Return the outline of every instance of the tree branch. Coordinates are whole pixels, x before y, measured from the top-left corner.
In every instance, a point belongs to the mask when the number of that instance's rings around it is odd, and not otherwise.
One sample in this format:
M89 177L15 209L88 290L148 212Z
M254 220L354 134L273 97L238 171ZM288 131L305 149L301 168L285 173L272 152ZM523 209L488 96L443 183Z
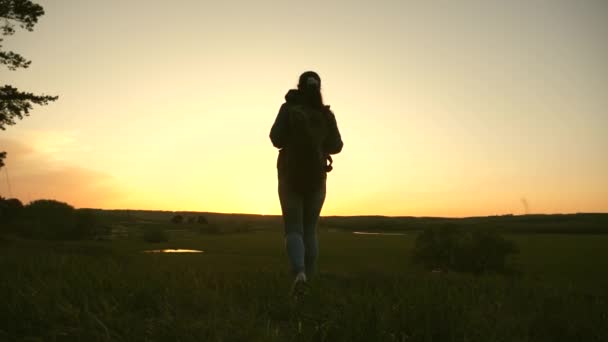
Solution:
M17 22L21 28L32 31L38 20L38 17L44 15L44 11L43 7L28 0L0 0L0 18L5 18L5 23L1 26L3 35L10 35L14 33L14 29L11 21Z
M15 53L11 51L0 51L0 64L8 65L7 66L9 70L15 70L18 68L27 68L32 63L19 54Z
M15 118L23 119L23 117L29 115L29 111L33 108L33 104L40 105L46 105L50 102L57 100L59 96L37 95L32 94L34 93L22 92L10 85L6 85L0 88L0 129L5 131L5 126L9 125L13 125L16 123Z

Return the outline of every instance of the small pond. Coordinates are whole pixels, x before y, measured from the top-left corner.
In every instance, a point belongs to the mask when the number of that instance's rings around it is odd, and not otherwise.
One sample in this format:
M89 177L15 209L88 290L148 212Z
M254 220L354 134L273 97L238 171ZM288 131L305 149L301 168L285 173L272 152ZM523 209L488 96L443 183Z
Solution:
M407 234L403 233L392 233L374 232L366 232L356 231L352 233L356 235L372 235L391 236L404 236Z
M159 249L155 250L146 250L142 252L144 253L201 253L205 252L201 250L187 249Z

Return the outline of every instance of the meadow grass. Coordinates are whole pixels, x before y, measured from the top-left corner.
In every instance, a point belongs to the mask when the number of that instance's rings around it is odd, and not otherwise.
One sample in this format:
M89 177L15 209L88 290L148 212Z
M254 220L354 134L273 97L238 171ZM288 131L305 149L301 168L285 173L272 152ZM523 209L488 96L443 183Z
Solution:
M0 315L0 341L415 341L608 341L608 235L512 235L521 252L512 261L522 274L515 276L488 275L479 276L451 273L430 273L411 263L410 255L416 233L403 236L359 236L341 232L321 232L320 275L311 283L310 292L298 302L289 296L291 281L281 233L276 231L221 235L205 235L184 231L171 233L169 243L151 244L135 238L110 241L57 242L8 239L0 240L0 292L2 296ZM184 248L205 250L203 254L175 255L143 254L143 249Z

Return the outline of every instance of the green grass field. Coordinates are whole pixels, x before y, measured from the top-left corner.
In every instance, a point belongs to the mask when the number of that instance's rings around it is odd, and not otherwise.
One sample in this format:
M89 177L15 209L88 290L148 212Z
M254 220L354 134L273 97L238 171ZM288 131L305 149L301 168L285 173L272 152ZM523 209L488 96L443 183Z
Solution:
M281 232L274 224L272 228L232 234L201 234L188 229L172 230L168 243L148 244L135 234L109 241L62 242L27 240L9 237L0 240L0 341L608 341L608 235L517 234L506 236L516 242L521 252L511 261L522 274L516 276L474 275L428 272L411 263L410 256L417 232L411 230L404 236L359 236L349 232L320 230L320 276L313 282L309 293L299 302L289 296L291 282ZM144 254L143 250L158 248L188 248L205 250L203 254Z

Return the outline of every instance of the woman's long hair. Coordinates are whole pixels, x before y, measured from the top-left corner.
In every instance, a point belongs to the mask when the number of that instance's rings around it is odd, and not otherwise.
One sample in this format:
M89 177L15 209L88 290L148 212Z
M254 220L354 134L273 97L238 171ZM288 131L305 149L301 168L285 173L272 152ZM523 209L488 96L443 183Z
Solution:
M301 93L303 102L308 105L314 108L323 109L325 108L321 92L321 82L320 78L318 74L312 71L308 71L299 76L298 89Z

